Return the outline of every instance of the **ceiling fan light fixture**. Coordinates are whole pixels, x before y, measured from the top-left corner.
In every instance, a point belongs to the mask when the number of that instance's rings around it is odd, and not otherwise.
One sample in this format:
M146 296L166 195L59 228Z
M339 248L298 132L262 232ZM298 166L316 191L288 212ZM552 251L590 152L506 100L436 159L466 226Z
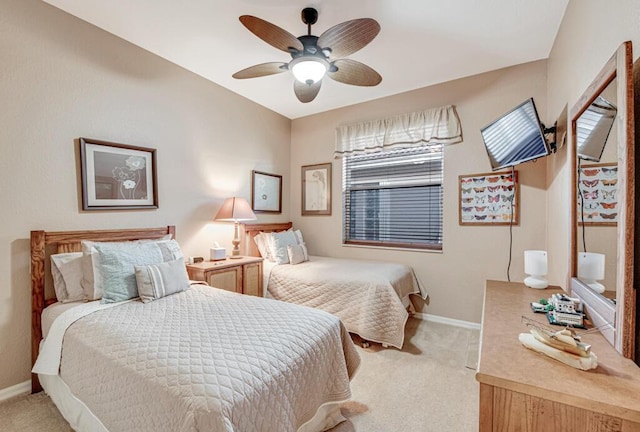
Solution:
M311 85L321 80L324 76L329 68L329 63L325 60L316 56L301 56L292 60L289 65L289 68L292 72L295 78L300 82Z

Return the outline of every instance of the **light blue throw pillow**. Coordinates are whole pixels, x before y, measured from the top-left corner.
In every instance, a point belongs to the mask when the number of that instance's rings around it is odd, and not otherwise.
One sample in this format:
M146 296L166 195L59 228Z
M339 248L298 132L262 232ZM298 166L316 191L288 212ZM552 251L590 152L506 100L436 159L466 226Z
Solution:
M117 243L99 243L95 244L98 262L96 268L99 270L103 288L102 303L111 303L123 301L138 297L138 293L135 272L135 266L143 266L162 263L166 261L172 261L183 257L181 250L174 240L164 242L142 243L137 242Z

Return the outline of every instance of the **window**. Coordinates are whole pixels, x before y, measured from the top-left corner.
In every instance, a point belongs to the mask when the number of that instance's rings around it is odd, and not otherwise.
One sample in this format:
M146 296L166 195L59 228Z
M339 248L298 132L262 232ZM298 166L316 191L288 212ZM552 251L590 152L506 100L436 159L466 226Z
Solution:
M354 244L442 250L442 221L443 146L431 144L426 146L379 152L370 154L347 156L343 158L344 244Z

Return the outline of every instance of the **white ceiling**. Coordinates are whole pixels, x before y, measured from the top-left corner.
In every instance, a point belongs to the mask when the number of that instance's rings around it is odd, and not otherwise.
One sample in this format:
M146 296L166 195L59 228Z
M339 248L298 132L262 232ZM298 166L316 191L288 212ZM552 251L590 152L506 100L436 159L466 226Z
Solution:
M548 57L568 0L250 0L43 0L49 3L281 114L292 119L492 70ZM383 76L382 83L375 87L360 87L347 85L325 78L319 94L314 101L304 104L298 101L293 92L293 76L288 73L252 79L236 80L230 76L235 72L258 63L291 60L289 55L263 42L244 27L237 18L242 14L254 15L281 27L296 36L306 34L306 25L299 19L303 7L315 7L319 12L318 23L312 27L312 33L318 36L332 26L351 19L367 17L376 19L381 25L381 32L368 46L348 57L369 65Z

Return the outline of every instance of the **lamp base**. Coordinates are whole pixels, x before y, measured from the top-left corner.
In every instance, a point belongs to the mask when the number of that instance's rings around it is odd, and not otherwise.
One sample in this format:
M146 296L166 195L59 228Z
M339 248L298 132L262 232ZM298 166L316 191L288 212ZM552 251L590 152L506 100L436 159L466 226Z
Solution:
M239 224L237 220L236 220L234 224L234 238L232 242L233 247L232 252L229 258L234 259L238 259L243 257L240 254L239 243L240 245L239 234Z
M532 275L524 279L524 284L529 287L535 289L544 289L548 287L548 281L544 278L540 276Z
M597 293L603 293L605 290L605 286L602 284L594 280L590 280L582 278L583 282L587 285L594 291Z

